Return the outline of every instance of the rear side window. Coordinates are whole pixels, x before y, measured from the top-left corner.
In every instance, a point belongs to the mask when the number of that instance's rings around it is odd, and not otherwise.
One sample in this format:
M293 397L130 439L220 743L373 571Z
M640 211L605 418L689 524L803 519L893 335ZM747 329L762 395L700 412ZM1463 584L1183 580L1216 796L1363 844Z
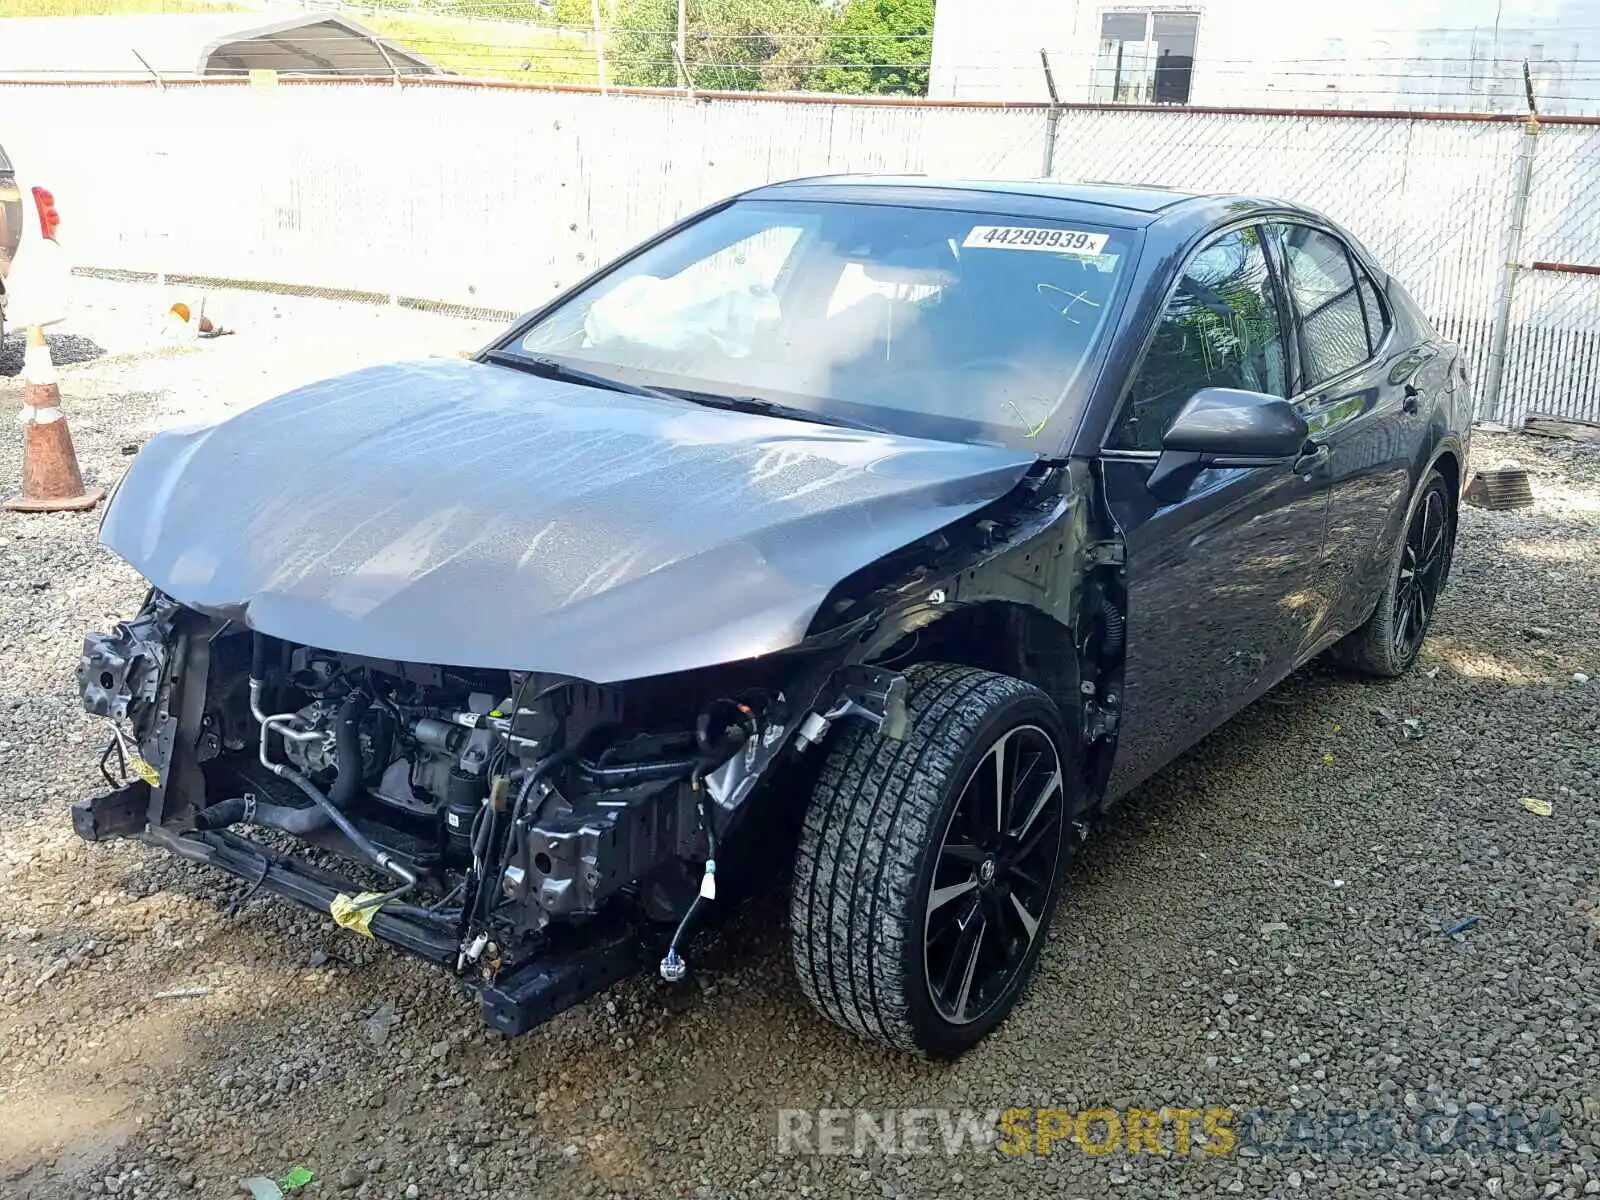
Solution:
M1250 227L1227 232L1194 253L1161 317L1107 446L1111 450L1160 450L1162 438L1186 402L1203 387L1229 387L1283 396L1288 395L1287 358L1279 308L1259 228Z
M1283 225L1275 227L1282 244L1287 286L1299 316L1304 346L1304 387L1311 388L1366 361L1371 356L1367 316L1352 268L1352 260L1343 242L1325 232L1301 225Z

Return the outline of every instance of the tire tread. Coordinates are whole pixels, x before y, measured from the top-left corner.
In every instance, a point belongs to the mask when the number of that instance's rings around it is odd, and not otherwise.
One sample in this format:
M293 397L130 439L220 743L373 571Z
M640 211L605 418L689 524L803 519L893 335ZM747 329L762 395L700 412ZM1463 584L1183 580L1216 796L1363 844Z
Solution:
M928 1053L911 1021L905 969L907 932L919 918L921 900L913 894L920 855L931 838L955 769L981 724L999 705L1042 692L1022 680L971 667L930 662L907 669L909 730L905 741L892 741L856 721L834 733L802 826L791 896L791 952L801 990L826 1017L860 1036L915 1053Z

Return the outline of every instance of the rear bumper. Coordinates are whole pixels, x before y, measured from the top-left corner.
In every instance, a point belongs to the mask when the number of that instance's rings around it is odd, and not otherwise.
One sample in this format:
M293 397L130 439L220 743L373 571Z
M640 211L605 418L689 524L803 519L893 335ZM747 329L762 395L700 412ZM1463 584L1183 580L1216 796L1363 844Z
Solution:
M543 955L488 979L455 970L460 943L452 923L410 910L385 906L375 912L368 926L373 937L452 973L479 1000L483 1017L490 1026L507 1035L522 1034L640 970L660 955L660 949L631 927L594 925L585 929L583 940L562 951ZM253 886L327 916L337 895L360 892L360 885L263 844L228 831L184 832L144 824L150 791L144 783L81 800L73 809L74 831L90 842L133 836L191 862L228 872Z

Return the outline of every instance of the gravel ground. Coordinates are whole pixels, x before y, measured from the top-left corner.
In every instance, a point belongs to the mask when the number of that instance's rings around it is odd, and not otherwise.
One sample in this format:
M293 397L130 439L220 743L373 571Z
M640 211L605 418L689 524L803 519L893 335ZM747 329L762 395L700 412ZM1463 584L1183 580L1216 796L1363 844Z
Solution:
M1455 574L1417 671L1393 685L1364 684L1310 667L1150 783L1084 848L1030 996L994 1039L954 1066L933 1066L862 1046L808 1010L786 964L782 898L763 900L689 951L697 984L668 998L651 979L634 980L516 1042L481 1032L476 1013L439 974L265 897L227 914L244 887L132 844L89 847L70 837L66 806L93 788L101 733L79 712L72 680L81 634L133 611L142 589L134 573L95 546L93 516L0 517L0 1195L24 1198L234 1196L239 1176L310 1167L308 1194L357 1197L730 1196L1572 1196L1600 1194L1600 794L1600 452L1529 439L1479 435L1479 465L1513 455L1533 471L1536 507L1507 515L1464 512ZM442 317L304 300L217 293L207 311L239 334L190 347L158 341L162 297L149 287L85 281L70 332L53 338L79 458L90 481L109 485L153 428L251 402L334 370L402 354L451 353L480 344L490 329ZM778 1109L1030 1107L1227 1107L1272 1110L1260 1137L1225 1155L1090 1154L1067 1142L1047 1154L777 1154ZM1423 1152L1408 1141L1419 1113L1475 1116L1514 1109L1561 1124L1498 1147ZM1392 1113L1401 1137L1385 1152L1285 1143L1286 1114ZM0 401L18 402L19 339L0 346ZM20 438L0 438L0 491L15 486ZM1550 802L1549 817L1527 811L1523 797Z

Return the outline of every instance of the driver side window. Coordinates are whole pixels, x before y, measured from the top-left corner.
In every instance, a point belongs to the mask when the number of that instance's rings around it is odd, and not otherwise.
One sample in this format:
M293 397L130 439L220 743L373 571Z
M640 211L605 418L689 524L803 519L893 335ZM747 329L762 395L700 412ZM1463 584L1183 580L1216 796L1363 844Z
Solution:
M1154 337L1139 368L1107 444L1109 450L1160 450L1163 436L1194 392L1206 387L1229 387L1282 396L1288 395L1287 356L1277 297L1259 228L1249 227L1225 232L1193 255L1159 320Z

